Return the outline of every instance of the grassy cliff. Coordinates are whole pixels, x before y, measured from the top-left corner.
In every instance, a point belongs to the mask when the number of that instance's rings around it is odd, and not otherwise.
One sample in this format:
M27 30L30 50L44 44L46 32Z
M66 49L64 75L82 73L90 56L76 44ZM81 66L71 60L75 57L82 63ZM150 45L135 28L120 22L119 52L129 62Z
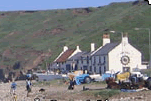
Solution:
M52 10L42 11L20 11L0 12L0 52L1 56L0 61L0 66L3 67L7 66L8 67L13 67L16 61L20 63L22 68L27 67L32 65L36 58L42 54L47 53L51 51L51 58L43 59L40 63L44 67L46 61L51 62L55 59L62 50L62 46L66 45L70 48L75 48L76 45L79 45L81 50L90 50L90 43L95 42L99 48L102 44L102 35L105 33L109 33L109 30L113 30L121 32L129 32L129 42L143 53L143 60L149 60L148 31L144 30L135 31L134 28L137 27L146 28L150 28L151 22L150 17L151 19L151 6L144 2L136 3L138 2L125 2L123 3L112 3L106 6L98 7L94 8L94 7L83 8L63 9ZM111 34L111 41L113 42L117 41L121 41L121 34Z

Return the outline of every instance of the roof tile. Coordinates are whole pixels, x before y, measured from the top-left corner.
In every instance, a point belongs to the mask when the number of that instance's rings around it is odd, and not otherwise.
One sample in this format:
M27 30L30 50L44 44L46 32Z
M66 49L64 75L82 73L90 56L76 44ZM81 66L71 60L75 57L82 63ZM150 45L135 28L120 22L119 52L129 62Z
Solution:
M64 62L69 58L67 57L71 56L71 54L76 50L69 49L63 53L56 61L57 62Z

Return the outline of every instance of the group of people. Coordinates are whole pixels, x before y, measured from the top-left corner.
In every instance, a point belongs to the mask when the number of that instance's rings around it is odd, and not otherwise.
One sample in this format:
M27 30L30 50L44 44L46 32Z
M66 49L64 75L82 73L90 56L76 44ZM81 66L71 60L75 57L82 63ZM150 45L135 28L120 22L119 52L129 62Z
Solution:
M26 83L27 97L29 92L30 94L31 90L31 86L32 86L31 82L31 78L27 76ZM14 79L11 84L11 88L10 93L14 95L16 95L15 90L16 92L17 84Z

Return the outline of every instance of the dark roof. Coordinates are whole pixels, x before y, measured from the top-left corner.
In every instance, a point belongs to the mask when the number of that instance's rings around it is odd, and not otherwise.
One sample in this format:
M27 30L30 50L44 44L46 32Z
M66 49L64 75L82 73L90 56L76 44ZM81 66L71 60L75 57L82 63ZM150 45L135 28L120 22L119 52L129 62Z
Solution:
M91 54L95 51L91 51L93 52L90 52L85 55L90 56L91 56Z
M105 55L109 53L112 49L116 47L119 43L109 43L107 44L100 49L95 53L92 55Z
M78 53L71 57L69 60L76 60L82 58L80 57L87 53L88 52L78 52Z
M57 62L64 62L69 58L67 57L71 56L71 54L76 50L69 49L63 53L56 61Z

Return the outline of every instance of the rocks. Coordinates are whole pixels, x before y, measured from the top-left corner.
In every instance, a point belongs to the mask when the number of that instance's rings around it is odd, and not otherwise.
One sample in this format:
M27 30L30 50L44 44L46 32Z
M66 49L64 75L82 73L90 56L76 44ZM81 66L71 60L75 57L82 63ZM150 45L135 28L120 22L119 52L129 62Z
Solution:
M136 96L132 97L123 97L116 99L110 99L110 101L146 101L146 97L142 96Z

